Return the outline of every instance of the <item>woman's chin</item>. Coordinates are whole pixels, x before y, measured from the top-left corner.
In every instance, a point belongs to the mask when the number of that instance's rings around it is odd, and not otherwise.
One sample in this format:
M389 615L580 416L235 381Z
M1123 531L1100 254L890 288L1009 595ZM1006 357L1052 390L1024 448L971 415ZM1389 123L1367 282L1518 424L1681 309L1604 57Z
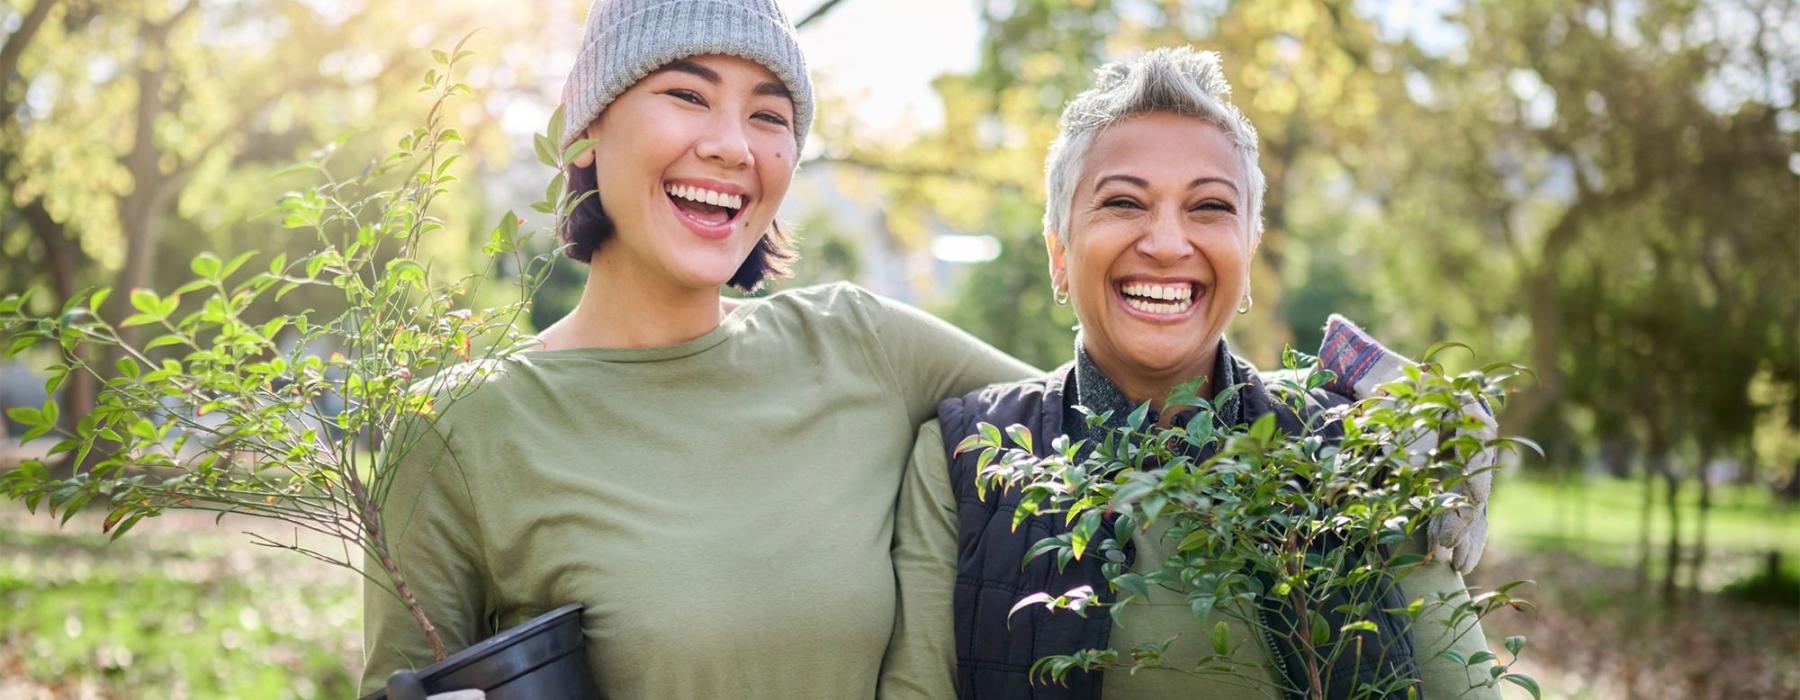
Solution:
M1214 364L1202 360L1206 349L1215 346L1195 343L1190 339L1182 338L1165 341L1143 340L1120 346L1127 371L1133 371L1147 377L1166 377L1179 375L1177 382L1203 375L1210 376Z

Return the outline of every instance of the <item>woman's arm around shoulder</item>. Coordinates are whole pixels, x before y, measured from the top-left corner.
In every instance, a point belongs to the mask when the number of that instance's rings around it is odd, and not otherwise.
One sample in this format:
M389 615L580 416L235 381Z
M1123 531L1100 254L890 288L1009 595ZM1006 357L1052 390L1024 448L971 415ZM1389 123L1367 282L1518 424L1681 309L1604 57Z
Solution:
M938 402L992 384L1015 381L1042 374L1040 370L1009 356L963 330L913 306L847 284L849 293L866 311L874 328L877 360L887 366L905 400L912 420L916 424L933 416Z
M955 684L956 663L952 600L955 579L957 504L939 424L935 418L920 427L899 495L892 553L898 589L895 625L883 663L877 694L879 700L937 700L956 697Z

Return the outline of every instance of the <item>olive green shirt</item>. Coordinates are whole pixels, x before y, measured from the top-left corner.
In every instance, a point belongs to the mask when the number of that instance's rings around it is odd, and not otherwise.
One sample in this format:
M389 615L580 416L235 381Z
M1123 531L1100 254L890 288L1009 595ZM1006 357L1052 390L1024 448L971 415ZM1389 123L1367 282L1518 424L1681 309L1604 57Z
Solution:
M452 652L565 603L582 602L588 659L604 698L872 698L895 614L895 577L889 554L896 496L917 428L944 397L1038 373L940 320L848 284L808 288L748 301L702 337L674 346L644 349L573 349L524 353L447 409L401 463L383 512L402 570ZM365 693L396 669L428 665L433 659L416 623L393 595L366 585Z
M894 634L882 670L879 696L883 700L955 698L956 661L952 603L957 557L957 506L940 425L934 420L921 427L901 489L893 555L900 591ZM1224 619L1232 631L1234 660L1263 667L1260 684L1238 678L1193 676L1169 669L1142 670L1134 674L1117 670L1106 672L1103 694L1107 700L1123 700L1195 697L1223 700L1281 697L1271 689L1276 677L1268 674L1269 649L1260 636L1238 620L1248 611L1239 611L1237 617L1217 610L1204 625L1196 624L1183 594L1152 586L1149 603L1127 605L1113 630L1109 644L1128 658L1128 651L1139 644L1179 637L1164 656L1164 666L1188 668L1211 651L1211 629ZM1498 700L1498 692L1488 688L1462 694L1469 687L1488 678L1486 664L1470 670L1437 654L1445 648L1456 648L1465 658L1486 648L1478 622L1471 621L1452 631L1447 624L1452 606L1428 606L1411 630L1426 697ZM1440 591L1466 597L1463 579L1445 563L1435 561L1400 581L1406 598L1434 600ZM1173 552L1173 543L1161 540L1165 525L1134 537L1139 568L1157 565Z

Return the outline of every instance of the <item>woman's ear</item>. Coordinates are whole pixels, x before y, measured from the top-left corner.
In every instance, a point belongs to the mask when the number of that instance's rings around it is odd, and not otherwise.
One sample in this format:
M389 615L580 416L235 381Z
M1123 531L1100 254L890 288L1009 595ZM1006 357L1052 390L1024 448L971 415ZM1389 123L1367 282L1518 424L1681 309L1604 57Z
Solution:
M596 156L595 151L595 147L591 146L585 149L573 160L571 164L577 167L590 167L594 164ZM597 130L597 121L588 125L584 132L584 138L597 140L595 133Z
M1065 260L1065 247L1059 235L1054 230L1046 229L1042 233L1048 255L1048 269L1054 290L1065 293L1067 289L1067 276Z

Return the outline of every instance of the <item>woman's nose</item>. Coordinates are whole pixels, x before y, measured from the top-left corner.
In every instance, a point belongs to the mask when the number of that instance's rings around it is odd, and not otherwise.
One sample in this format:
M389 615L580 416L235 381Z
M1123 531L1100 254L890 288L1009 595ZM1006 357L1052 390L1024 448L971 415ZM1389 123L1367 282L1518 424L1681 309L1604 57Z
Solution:
M1148 228L1137 241L1136 248L1140 254L1162 263L1172 263L1180 260L1193 253L1193 247L1188 240L1180 216L1176 214L1163 213L1155 216L1148 222Z
M749 142L749 135L737 120L721 118L714 120L707 132L696 145L696 154L703 159L731 169L746 167L753 164L753 156Z

